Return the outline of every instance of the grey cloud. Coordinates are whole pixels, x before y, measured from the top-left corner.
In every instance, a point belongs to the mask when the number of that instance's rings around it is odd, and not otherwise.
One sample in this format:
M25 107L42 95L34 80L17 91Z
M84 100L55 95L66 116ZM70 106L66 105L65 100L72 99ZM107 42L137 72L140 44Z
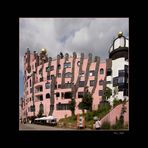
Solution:
M64 53L68 52L70 55L74 50L78 53L85 52L83 53L88 54L90 51L93 55L97 55L104 58L108 57L108 50L111 45L112 41L117 35L118 31L123 31L125 36L129 36L129 29L128 18L21 18L20 21L20 56L23 57L24 53L25 52L27 47L29 47L31 51L36 50L39 52L39 49L43 48L47 48L49 56L54 57L61 51Z

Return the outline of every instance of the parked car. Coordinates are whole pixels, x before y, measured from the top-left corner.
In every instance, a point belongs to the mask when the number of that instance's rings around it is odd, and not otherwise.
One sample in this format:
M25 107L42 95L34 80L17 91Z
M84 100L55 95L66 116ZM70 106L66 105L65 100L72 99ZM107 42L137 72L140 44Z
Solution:
M46 120L46 123L52 126L56 126L57 125L57 121L56 118L54 119L50 119Z

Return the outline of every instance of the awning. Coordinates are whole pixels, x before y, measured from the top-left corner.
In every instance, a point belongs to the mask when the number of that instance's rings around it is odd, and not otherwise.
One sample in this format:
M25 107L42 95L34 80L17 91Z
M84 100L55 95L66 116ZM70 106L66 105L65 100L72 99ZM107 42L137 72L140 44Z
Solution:
M36 120L40 120L40 118L36 118L35 120L38 121Z
M49 116L47 117L43 117L34 119L37 121L38 120L48 120L57 119L53 116Z
M49 116L45 118L48 120L57 119L53 116Z

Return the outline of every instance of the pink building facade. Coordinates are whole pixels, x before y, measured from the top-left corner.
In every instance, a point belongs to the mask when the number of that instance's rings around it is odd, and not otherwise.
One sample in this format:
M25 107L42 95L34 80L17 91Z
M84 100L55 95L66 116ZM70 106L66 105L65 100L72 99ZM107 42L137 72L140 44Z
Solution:
M128 70L129 66L128 62L128 58L129 42L127 38L123 36L123 32L120 32L109 50L109 58L103 61L97 56L93 57L91 53L85 56L82 52L79 57L75 52L70 56L67 52L64 56L62 53L58 54L56 58L48 57L46 49L42 49L39 54L35 50L32 54L28 48L24 56L24 95L21 101L21 120L27 120L38 115L42 109L42 111L44 116L48 116L51 115L55 116L58 120L67 116L67 117L72 115L69 104L70 104L71 98L74 98L76 102L75 109L75 114L81 114L82 110L79 108L79 104L82 100L83 95L85 91L89 91L91 94L93 99L92 106L92 110L97 110L99 105L102 100L104 87L108 87L112 90L112 94L109 101L112 106L114 99L119 100L128 100ZM114 123L116 116L120 116L120 106L119 109L109 114L111 122ZM128 112L125 118L126 122L128 122ZM105 119L103 120L107 119L107 115Z
M25 53L24 60L24 96L21 103L22 109L22 119L26 119L38 115L40 108L44 109L43 110L43 115L47 116L52 115L59 119L66 117L71 116L71 111L69 108L69 104L72 95L75 99L76 103L75 110L75 114L82 113L78 106L82 99L83 94L86 87L91 94L93 98L92 109L97 111L100 100L101 101L103 93L102 94L103 88L103 82L105 78L106 68L106 62L101 62L99 57L92 57L92 53L87 56L82 53L79 58L75 52L71 57L67 54L63 55L62 54L57 55L57 57L53 59L51 57L47 57L46 49L42 49L39 56L36 52L30 53L30 49Z

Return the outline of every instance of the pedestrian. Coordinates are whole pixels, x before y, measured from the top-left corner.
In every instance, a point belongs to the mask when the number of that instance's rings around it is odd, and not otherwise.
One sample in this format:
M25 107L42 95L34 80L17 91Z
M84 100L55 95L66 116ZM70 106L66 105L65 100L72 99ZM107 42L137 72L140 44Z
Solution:
M95 129L98 130L101 128L101 123L99 119L95 122Z

